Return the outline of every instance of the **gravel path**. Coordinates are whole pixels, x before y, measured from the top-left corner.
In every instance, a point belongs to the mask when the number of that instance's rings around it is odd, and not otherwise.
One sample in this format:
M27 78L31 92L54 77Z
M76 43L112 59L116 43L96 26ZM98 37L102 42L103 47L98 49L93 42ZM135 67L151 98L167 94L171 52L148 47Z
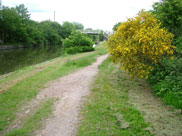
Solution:
M51 98L56 98L60 99L56 102L54 107L55 109L53 113L54 114L52 118L47 119L45 122L45 127L41 130L37 132L36 133L37 136L72 136L76 135L77 128L79 120L79 111L81 103L83 99L83 96L85 96L89 94L89 89L94 78L98 72L98 65L99 65L106 59L108 55L104 55L99 57L96 62L91 65L69 75L61 78L50 84L49 87L41 91L39 95L37 97L38 99Z

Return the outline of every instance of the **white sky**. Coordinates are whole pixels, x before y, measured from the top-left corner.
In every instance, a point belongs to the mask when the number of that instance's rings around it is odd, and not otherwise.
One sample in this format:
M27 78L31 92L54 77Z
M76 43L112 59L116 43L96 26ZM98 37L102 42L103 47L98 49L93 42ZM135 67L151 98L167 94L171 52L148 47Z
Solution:
M7 6L14 7L15 5L24 4L28 9L31 14L31 19L38 21L47 20L49 19L53 21L54 17L54 10L56 13L56 21L60 23L64 21L74 22L78 22L83 24L85 28L101 29L106 30L112 30L113 25L117 23L118 22L125 21L127 17L132 17L137 14L140 10L144 8L144 9L148 10L152 8L153 3L158 1L160 0L13 0L2 0L2 5Z

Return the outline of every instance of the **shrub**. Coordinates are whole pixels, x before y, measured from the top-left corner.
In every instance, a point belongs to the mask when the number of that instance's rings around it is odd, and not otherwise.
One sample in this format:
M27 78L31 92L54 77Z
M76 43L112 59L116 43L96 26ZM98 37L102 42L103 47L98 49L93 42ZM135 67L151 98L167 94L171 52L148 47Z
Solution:
M63 46L65 50L68 54L73 54L83 52L92 51L95 49L92 47L93 43L92 40L86 35L85 35L78 31L74 32L73 32L69 37L64 40L63 41Z
M76 46L74 47L70 47L65 49L65 52L69 54L74 54L84 52L94 51L96 49L90 46Z
M147 78L148 75L153 68L153 65L157 63L164 56L172 56L175 48L176 47L171 45L171 41L173 37L174 36L165 29L166 28L161 28L161 26L159 22L152 13L148 12L146 12L142 10L135 18L130 18L125 22L122 23L115 32L109 39L108 42L108 46L109 54L110 54L113 61L120 64L121 69L123 70L132 77L133 76L139 77L142 78Z
M77 46L92 46L93 44L92 40L86 35L85 35L78 31L76 31L72 32L72 33L69 37L64 40L63 41L63 47L65 48Z
M157 64L155 66L153 70L149 75L148 82L152 84L154 93L158 96L162 98L166 104L168 104L172 105L177 108L182 109L182 58L174 57L174 61L169 60L168 58L164 58Z

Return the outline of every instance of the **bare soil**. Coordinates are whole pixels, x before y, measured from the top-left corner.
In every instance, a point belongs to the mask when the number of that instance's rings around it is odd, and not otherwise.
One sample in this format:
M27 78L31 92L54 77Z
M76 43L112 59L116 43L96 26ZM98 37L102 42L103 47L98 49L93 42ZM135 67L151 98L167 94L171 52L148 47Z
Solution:
M91 65L69 75L61 78L49 84L49 87L40 92L40 93L37 97L37 99L53 98L58 98L59 100L55 102L53 116L45 121L45 123L44 128L41 130L36 132L36 136L72 136L76 135L77 128L79 120L79 110L84 96L88 95L91 84L94 78L98 72L98 65L99 65L106 59L108 55L104 55L99 57L96 62Z

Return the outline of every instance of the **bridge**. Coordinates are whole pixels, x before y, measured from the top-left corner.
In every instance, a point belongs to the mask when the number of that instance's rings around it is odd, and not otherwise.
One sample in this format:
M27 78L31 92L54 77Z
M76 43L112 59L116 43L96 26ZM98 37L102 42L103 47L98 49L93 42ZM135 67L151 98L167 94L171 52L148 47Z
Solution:
M79 30L81 33L91 35L96 35L100 36L98 35L103 34L104 38L104 40L107 40L109 38L109 34L110 36L113 32L106 31L96 30Z

